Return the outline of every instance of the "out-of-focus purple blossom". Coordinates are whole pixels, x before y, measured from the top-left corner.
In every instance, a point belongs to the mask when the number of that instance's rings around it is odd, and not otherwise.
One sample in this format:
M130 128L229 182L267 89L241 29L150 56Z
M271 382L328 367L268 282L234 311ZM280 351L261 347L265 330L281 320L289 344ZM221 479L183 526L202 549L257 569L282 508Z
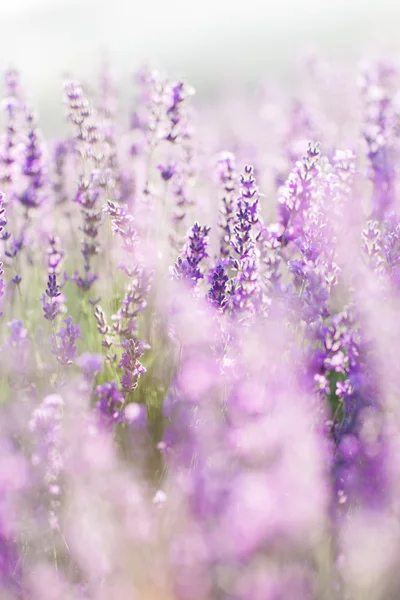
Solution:
M170 162L170 163L163 164L165 163L160 163L157 167L163 180L167 182L173 177L176 172L176 165L174 162Z
M123 242L124 250L130 253L132 253L136 244L136 240L137 236L132 215L130 215L126 206L110 200L108 200L103 209L103 212L111 216L113 232L120 236Z
M25 113L27 128L26 141L24 145L24 159L22 167L22 172L27 181L27 185L25 189L17 198L25 208L36 208L42 203L45 198L44 188L47 183L47 166L44 157L43 143L38 130L33 112L26 108Z
M7 223L6 214L4 204L4 194L0 193L0 239L2 239L2 233L4 228ZM3 263L1 259L1 254L0 257L0 317L2 314L3 297L5 292L5 283L3 278L4 274Z
M95 281L98 279L98 275L91 272L87 272L84 277L80 276L77 269L72 277L67 276L67 280L70 280L75 282L78 288L85 292L90 290Z
M360 79L360 85L365 111L365 119L362 133L367 145L367 156L369 160L370 178L373 184L372 209L373 218L381 219L393 205L395 200L396 158L396 150L395 139L397 135L397 115L389 89L388 82L392 75L383 63L372 64L365 68Z
M6 210L5 205L5 197L4 193L0 192L0 239L3 239L3 236L2 236L4 228L7 224Z
M22 599L25 594L24 577L25 573L24 564L24 556L19 546L20 524L19 520L21 507L20 501L33 481L29 472L29 465L23 456L8 437L7 430L2 422L3 438L1 444L2 465L0 473L0 493L2 498L0 514L0 593L5 598Z
M76 342L81 335L81 330L79 324L73 324L71 315L66 319L62 321L66 326L61 326L56 334L56 338L52 338L53 353L54 353L58 361L64 366L72 364L76 358L77 350Z
M235 200L234 196L237 186L238 177L236 171L235 162L235 158L233 154L229 152L223 152L218 156L216 168L218 180L223 190L223 195L221 201L219 226L222 228L222 234L220 244L220 254L225 257L230 255L230 242L232 234L233 224L235 213Z
M25 239L25 238L24 234L22 234L17 237L12 237L8 248L5 252L5 255L10 258L15 258L22 249L24 245Z
M79 180L78 187L74 200L81 206L82 220L81 231L83 232L82 251L84 262L84 276L75 279L78 286L85 291L89 290L95 281L91 278L92 258L99 253L100 249L98 238L99 230L102 220L102 214L99 207L102 198L104 199L106 189L114 187L114 181L111 170L106 165L107 152L108 146L105 140L105 133L103 124L99 118L92 109L88 100L81 87L77 82L69 81L64 85L65 99L69 112L68 116L75 128L75 148L80 157L83 168Z
M3 263L0 259L0 315L1 317L3 313L2 311L4 292L5 294L5 283L3 278L4 274Z
M13 319L7 323L8 329L8 335L6 335L3 342L0 347L3 359L3 370L4 374L8 373L10 375L9 382L13 388L21 389L29 387L29 373L31 354L31 343L28 337L28 330L25 326L23 321L19 319Z
M61 263L64 257L64 252L60 248L60 241L57 236L53 235L49 235L49 243L47 263L48 268L49 272L54 273L59 273Z
M6 345L23 344L29 344L28 337L28 330L24 326L23 320L18 319L13 319L8 325L10 329L10 336L6 340Z
M65 166L68 156L71 152L71 143L67 140L60 140L55 145L53 153L54 172L53 175L52 186L56 201L57 204L64 204L68 201L68 196L66 188L66 179L67 175L65 171Z
M111 381L97 386L95 391L96 395L100 397L96 404L97 411L98 411L101 418L105 419L108 423L113 424L121 423L124 419L123 407L124 405L124 396L118 388L116 381Z
M378 273L383 271L386 275L392 284L394 289L400 289L400 220L396 213L392 213L385 218L383 231L378 230L379 234L372 245L373 258L375 259L371 266L375 268ZM376 234L376 227L373 232Z
M2 108L5 116L6 130L0 146L0 180L3 185L10 185L14 183L20 174L21 166L18 154L18 149L19 139L21 132L22 101L20 88L19 75L17 71L11 69L5 72L5 82L6 94L2 104ZM8 201L12 200L9 197Z
M383 269L384 259L382 252L382 233L379 227L378 221L368 220L362 232L362 238L363 250L368 259L369 266L377 273Z
M189 164L183 161L183 159L176 167L174 176L172 180L172 185L171 189L173 198L175 202L175 209L172 216L172 222L174 230L170 237L171 244L174 249L179 249L182 245L182 240L184 236L181 233L184 229L188 214L188 209L195 204L195 199L191 197L190 190L191 186L192 170Z
M12 283L13 283L18 286L21 282L22 281L22 277L21 276L17 274L11 279Z
M81 369L86 380L90 383L92 382L95 375L101 371L103 364L103 359L102 355L96 353L88 352L84 352L79 356L77 360L77 364Z
M245 318L256 313L257 309L260 309L260 315L262 308L261 304L262 298L262 289L260 283L259 260L254 247L248 250L246 256L241 260L239 269L235 277L230 302L231 307L235 315L244 315Z
M285 184L280 191L280 196L278 200L279 220L285 231L284 236L286 242L297 238L301 234L304 215L304 211L308 208L312 192L314 188L314 179L318 173L317 163L320 155L319 145L310 143L308 147L306 155L301 162L298 162L289 176Z
M132 432L145 432L148 424L148 420L147 409L145 405L134 402L129 402L125 407L123 413L125 422L129 425ZM133 443L138 440L133 439Z
M67 106L69 119L80 129L92 112L89 102L78 82L74 81L67 81L64 86L65 99Z
M62 418L64 403L62 397L56 394L52 394L45 397L39 406L33 411L29 427L35 438L35 444L32 457L32 462L35 469L39 469L42 480L40 484L45 486L48 497L48 510L47 517L51 530L59 530L60 526L59 519L61 488L60 478L63 470L63 461L61 445L62 441Z

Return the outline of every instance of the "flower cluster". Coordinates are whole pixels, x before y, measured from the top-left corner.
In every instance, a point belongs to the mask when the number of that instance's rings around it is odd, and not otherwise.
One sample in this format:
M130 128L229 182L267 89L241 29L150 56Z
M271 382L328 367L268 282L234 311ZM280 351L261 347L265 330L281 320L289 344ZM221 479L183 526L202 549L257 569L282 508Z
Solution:
M187 281L194 285L204 277L199 267L201 261L208 257L207 251L209 227L200 225L199 223L195 223L192 228L188 233L187 237L187 241L183 249L181 256L179 257L171 271L172 274L175 279L182 279Z

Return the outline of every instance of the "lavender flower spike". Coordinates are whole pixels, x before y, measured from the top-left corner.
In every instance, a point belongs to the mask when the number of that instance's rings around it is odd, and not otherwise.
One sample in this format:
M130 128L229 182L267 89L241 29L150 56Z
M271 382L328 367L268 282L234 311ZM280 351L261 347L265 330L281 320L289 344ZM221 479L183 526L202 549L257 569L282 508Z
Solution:
M5 225L7 224L7 221L5 213L5 208L3 204L4 199L4 195L0 192L0 240ZM0 255L0 317L2 314L2 309L1 311L3 298L5 291L5 285L3 277L4 273L3 267L3 263Z
M65 326L60 328L56 336L60 340L59 345L54 338L52 339L53 347L53 352L56 356L58 361L64 366L68 365L73 363L77 353L76 341L81 335L81 330L79 325L74 325L71 316L64 320Z
M219 227L221 228L222 232L220 243L220 252L221 256L229 256L230 250L230 241L232 234L233 224L235 212L235 203L234 196L237 184L237 175L235 169L235 158L233 154L229 152L224 152L219 155L216 166L219 182L223 189L223 196L221 201Z
M208 242L208 235L210 228L206 226L201 226L196 222L193 226L188 235L188 239L182 253L171 270L173 279L182 279L188 281L193 287L204 276L200 270L199 265L202 260L208 257L206 249Z
M60 295L60 289L57 283L56 274L54 273L49 273L48 278L48 284L45 292L40 299L43 304L43 308L45 320L54 321L59 313L59 306L56 300Z
M139 360L143 353L146 347L142 342L132 339L130 339L123 342L124 351L118 366L124 370L123 374L121 378L121 384L125 393L132 391L137 387L139 378L146 370Z

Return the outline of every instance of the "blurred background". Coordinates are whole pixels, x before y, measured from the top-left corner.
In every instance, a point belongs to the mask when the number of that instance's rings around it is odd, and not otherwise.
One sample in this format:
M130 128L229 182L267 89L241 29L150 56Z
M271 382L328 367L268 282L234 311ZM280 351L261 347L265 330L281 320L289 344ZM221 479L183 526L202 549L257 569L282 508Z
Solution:
M269 75L290 81L294 73L299 52L316 47L325 57L347 62L355 60L374 49L395 49L400 25L400 1L390 0L266 0L0 0L0 68L15 67L21 70L29 96L39 111L42 124L47 134L59 126L62 110L57 114L54 103L61 100L61 84L63 76L70 74L90 81L94 79L104 56L108 57L125 92L130 94L131 74L142 62L150 62L190 81L200 94L207 94L224 80L250 82L261 75Z

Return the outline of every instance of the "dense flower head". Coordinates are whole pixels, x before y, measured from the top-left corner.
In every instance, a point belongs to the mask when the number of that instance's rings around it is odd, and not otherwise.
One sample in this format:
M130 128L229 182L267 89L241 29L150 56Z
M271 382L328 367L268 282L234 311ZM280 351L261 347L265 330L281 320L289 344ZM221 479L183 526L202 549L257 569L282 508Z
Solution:
M228 286L229 278L225 271L223 265L219 264L213 269L211 274L209 274L209 281L211 285L208 295L210 302L220 308L224 308L228 300L229 295L229 291Z
M209 227L203 226L196 222L188 233L186 245L184 246L182 254L178 259L171 271L174 278L188 281L195 286L197 282L204 277L199 267L201 261L208 257L207 251Z

